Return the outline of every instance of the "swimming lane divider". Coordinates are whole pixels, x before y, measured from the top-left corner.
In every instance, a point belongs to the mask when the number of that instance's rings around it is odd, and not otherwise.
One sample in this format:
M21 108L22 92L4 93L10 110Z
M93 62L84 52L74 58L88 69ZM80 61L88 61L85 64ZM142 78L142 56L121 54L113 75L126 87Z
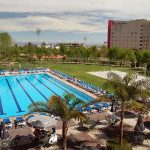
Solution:
M0 98L0 115L6 115L6 113L4 113L2 104L1 97Z
M48 81L54 84L61 89L67 93L69 93L69 92L60 86L58 85L57 84L46 77L45 76L41 76L44 78Z
M56 95L60 97L57 93L52 90L46 85L41 81L35 77L36 80L38 81L48 89Z
M11 93L13 97L19 112L16 113L23 112L24 112L21 108L15 95L13 91L7 78L5 78Z
M33 83L32 85L32 81L31 83L25 76L25 78L33 87L34 88L44 97L47 102L48 100L48 99L38 88L37 89Z
M34 101L25 89L17 78L16 79L16 80L19 84L20 86L26 94L30 100L34 105L36 108L35 102Z

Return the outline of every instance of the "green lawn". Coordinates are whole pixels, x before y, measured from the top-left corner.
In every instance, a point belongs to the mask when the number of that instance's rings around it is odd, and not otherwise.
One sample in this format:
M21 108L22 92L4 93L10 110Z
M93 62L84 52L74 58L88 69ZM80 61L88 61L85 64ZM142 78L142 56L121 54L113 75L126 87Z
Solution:
M105 67L96 65L92 65L76 64L52 64L51 67L53 69L64 72L65 73L69 74L73 76L75 76L80 79L92 84L97 86L102 87L102 83L103 84L105 80L99 77L94 76L87 73L87 72L94 71L107 70L107 69L110 70L110 67Z
M105 79L88 74L87 72L96 71L111 70L110 66L91 65L79 64L49 64L48 67L53 69L56 70L61 71L65 73L69 74L87 82L97 86L102 87L102 86L105 81ZM112 67L113 70L117 70L124 71L130 73L135 73L136 71L131 69L125 68L116 67Z

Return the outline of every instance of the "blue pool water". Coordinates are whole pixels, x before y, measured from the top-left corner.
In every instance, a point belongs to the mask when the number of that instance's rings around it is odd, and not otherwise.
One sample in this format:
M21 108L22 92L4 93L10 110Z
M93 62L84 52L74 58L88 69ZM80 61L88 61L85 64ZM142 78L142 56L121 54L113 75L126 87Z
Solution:
M53 95L57 95L63 97L64 94L68 92L71 93L75 94L76 96L77 97L85 101L89 101L93 99L93 98L87 95L68 85L59 80L58 80L47 74L32 74L28 75L7 76L1 76L0 79L0 118L4 118L6 117L23 115L28 113L28 106L32 103L39 101L46 101Z

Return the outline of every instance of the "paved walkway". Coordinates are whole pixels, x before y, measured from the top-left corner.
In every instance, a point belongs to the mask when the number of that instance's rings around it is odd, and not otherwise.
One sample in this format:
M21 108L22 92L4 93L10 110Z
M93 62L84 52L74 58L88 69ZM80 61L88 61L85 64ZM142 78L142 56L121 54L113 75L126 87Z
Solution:
M102 78L107 79L107 75L109 72L113 72L117 74L123 78L127 73L125 72L114 70L110 71L112 70L108 71L104 71L92 72L88 72L88 73ZM147 79L145 78L147 77L143 76L137 74L137 79L135 80L139 81L137 80Z

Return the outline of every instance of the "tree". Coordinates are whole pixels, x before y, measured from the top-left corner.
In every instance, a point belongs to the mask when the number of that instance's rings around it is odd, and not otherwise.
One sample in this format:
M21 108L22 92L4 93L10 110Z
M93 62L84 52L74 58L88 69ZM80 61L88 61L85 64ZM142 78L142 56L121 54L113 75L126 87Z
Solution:
M89 49L91 49L91 57L95 58L96 56L97 58L98 50L97 52L97 47L95 46L93 46Z
M136 58L136 57L133 50L131 49L121 49L120 58L119 58L121 62L123 60L124 61L124 65L127 66L130 62L133 66L133 63L135 66Z
M144 51L143 54L143 58L142 62L146 64L150 63L150 52L148 51Z
M8 52L7 55L8 55L8 59L12 60L19 61L19 56L21 51L19 47L17 46L19 45L14 45L16 46L11 47Z
M135 81L135 75L131 75L127 74L124 78L121 78L118 74L111 72L110 73L109 71L107 80L104 84L104 85L107 89L111 88L111 89L116 96L117 94L117 98L120 102L121 111L120 122L120 137L119 141L120 145L122 145L123 139L123 123L125 107L127 103L128 102L135 100L137 93L137 88L133 86L133 84Z
M37 47L36 50L36 55L39 60L43 59L42 58L46 53L46 49L43 47Z
M68 128L67 126L68 122L72 119L86 120L87 118L87 116L81 112L80 112L75 108L79 105L83 104L85 103L81 100L77 98L72 94L65 94L63 98L62 98L58 96L52 96L48 102L47 103L41 102L36 102L34 106L32 103L29 107L29 110L32 112L44 112L55 115L55 116L59 116L63 124L62 129L63 145L63 149L66 150L67 148L66 141L67 143L67 132Z
M114 47L115 48L110 48L108 51L108 56L110 60L120 61L119 62L120 66L124 65L126 66L130 63L132 63L132 65L135 64L136 60L136 58L133 50L131 49L116 48Z
M150 51L145 50L147 51L142 50L144 51L137 51L133 52L135 53L135 55L137 62L137 67L142 66L144 66L146 63L146 65L150 64Z
M120 49L116 47L108 49L108 58L111 60L116 60L114 61L118 60L119 56L120 58Z
M25 47L25 52L28 58L29 63L30 62L34 60L34 58L33 58L36 53L36 49L37 47L31 43L29 42Z
M108 57L108 48L104 45L102 45L100 49L101 49L100 52L100 56L103 57Z
M149 100L150 94L150 79L143 79L145 80L140 80L134 83L133 86L138 89L136 90L138 91L136 97L137 101L131 101L126 104L126 108L131 109L129 110L134 110L139 113L137 123L136 125L139 125L138 122L141 122L138 120L141 120L141 116L149 113L150 109L150 103L147 102L148 98Z
M143 55L143 51L136 51L134 52L137 62L136 63L136 67L140 67L138 66L142 65Z
M12 39L10 35L6 32L2 33L0 33L0 50L1 56L2 58L6 58L8 53L9 54L10 54L9 51L10 49L13 45Z
M67 52L69 48L66 48L68 47L64 45L66 44L60 44L60 55L65 55Z
M46 47L46 43L44 42L42 42L41 47L44 48Z
M41 31L42 30L38 28L36 31L36 34L38 37L39 38Z

